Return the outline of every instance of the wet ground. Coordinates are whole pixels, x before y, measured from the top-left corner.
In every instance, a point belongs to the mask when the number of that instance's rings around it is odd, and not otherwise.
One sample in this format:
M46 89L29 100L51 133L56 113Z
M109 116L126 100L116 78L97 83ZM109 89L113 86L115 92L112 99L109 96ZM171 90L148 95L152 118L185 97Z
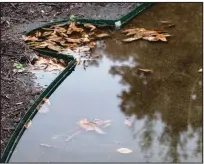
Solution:
M124 28L135 27L141 27L149 29L161 29L161 24L157 21L162 20L169 20L174 22L176 26L167 30L173 36L169 38L167 43L161 42L152 43L143 40L125 44L121 42L122 34L118 31L113 33L112 38L98 43L100 47L96 49L94 53L101 55L101 59L96 63L91 64L86 71L80 66L63 82L50 98L51 104L47 113L38 113L34 119L30 128L26 130L15 150L10 162L59 162L80 161L86 162L90 161L133 162L202 162L202 74L197 72L202 66L202 4L196 3L159 3L138 16ZM99 134L94 131L90 131L81 133L66 142L66 139L80 130L76 123L83 118L108 120L112 120L110 126L105 129L106 134ZM153 69L154 73L150 75L137 75L137 68ZM131 128L124 124L124 120L128 117L135 116L136 118ZM129 154L121 154L115 150L119 148L127 148L133 151ZM63 136L56 138L59 135Z
M52 75L44 75L44 79L48 81L43 80L40 87L36 85L35 75L27 72L24 73L14 72L12 71L15 69L14 64L19 62L25 66L29 64L30 59L35 53L26 46L22 39L23 32L32 29L49 22L56 20L61 20L66 18L73 14L78 17L95 18L117 18L126 13L140 3L0 3L1 13L1 101L1 154L7 143L9 138L22 117L24 116L29 106L39 95L42 91L42 87L51 83L51 80L56 77ZM101 13L104 10L108 10L111 12ZM40 74L38 78L42 77Z

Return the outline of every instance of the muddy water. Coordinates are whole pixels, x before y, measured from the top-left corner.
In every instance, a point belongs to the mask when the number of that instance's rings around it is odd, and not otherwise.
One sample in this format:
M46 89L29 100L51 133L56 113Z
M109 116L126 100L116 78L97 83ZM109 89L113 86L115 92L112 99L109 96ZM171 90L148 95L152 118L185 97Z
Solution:
M86 72L81 65L63 82L50 98L51 104L47 113L38 113L34 119L30 128L25 132L18 145L10 161L13 162L62 162L77 161L86 162L90 161L135 162L202 162L202 74L198 73L198 69L202 67L202 4L196 3L162 3L154 6L137 17L129 24L124 28L135 27L143 27L149 29L160 29L159 20L171 20L176 24L175 28L168 29L167 31L174 36L170 37L167 43L152 43L145 41L138 41L126 44L120 42L123 36L118 32L113 33L113 37L103 42L98 42L99 48L93 53L101 55L101 59L96 63L91 63ZM91 120L97 119L108 120L112 120L111 125L103 130L107 134L100 134L94 131L82 132L76 122L84 118ZM153 75L137 75L137 68L145 68L154 70ZM124 124L125 117L136 116L131 128ZM116 151L119 148L127 148L132 150L132 153L126 154L121 154ZM81 132L70 140L66 142L65 140L70 136L79 132ZM61 135L58 139L55 137Z

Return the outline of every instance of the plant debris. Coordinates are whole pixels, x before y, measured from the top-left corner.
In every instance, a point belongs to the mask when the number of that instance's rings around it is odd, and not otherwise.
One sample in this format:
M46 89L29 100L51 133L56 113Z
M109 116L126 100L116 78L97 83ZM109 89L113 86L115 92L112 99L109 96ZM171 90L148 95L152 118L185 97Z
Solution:
M131 38L123 39L123 42L131 42L137 40L142 39L150 41L160 41L158 40L165 42L167 41L166 37L172 36L170 35L164 31L154 30L147 30L143 28L134 28L132 29L127 29L122 31L122 33L123 33L127 36L132 36Z
M199 69L198 72L201 73L202 73L202 69Z
M100 30L97 29L95 25L89 24L84 24L84 26L82 26L78 27L77 22L76 24L71 16L69 23L68 21L67 23L60 25L54 25L48 28L42 28L32 33L27 36L23 36L23 40L28 44L30 48L34 49L43 49L53 51L58 54L70 55L76 58L86 58L87 60L91 57L90 53L92 50L96 45L96 40L99 39L104 38L109 36L109 34L105 33L104 33ZM48 69L47 66L46 69Z
M76 123L79 125L79 126L87 131L95 131L100 134L107 134L99 127L102 126L104 127L102 128L109 126L110 126L110 124L111 120L104 120L106 121L100 120L96 120L92 122L93 121L89 121L85 118L86 119L83 119Z
M31 126L31 120L30 120L23 126L27 129Z
M129 153L133 153L131 152L133 151L127 148L120 148L116 150L118 151L117 152L125 154Z

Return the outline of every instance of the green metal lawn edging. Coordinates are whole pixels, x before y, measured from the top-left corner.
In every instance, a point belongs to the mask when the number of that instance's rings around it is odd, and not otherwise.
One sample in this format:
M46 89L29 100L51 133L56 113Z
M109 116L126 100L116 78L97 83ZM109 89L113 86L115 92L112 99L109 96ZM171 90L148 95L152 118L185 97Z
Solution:
M49 57L53 57L59 59L63 59L69 62L68 66L66 67L64 71L59 74L54 80L43 92L34 102L27 112L18 125L10 138L8 143L1 158L1 162L9 162L14 150L16 147L21 137L26 129L25 126L28 122L30 120L32 120L38 111L37 106L42 102L44 98L49 98L51 95L57 88L65 79L67 77L74 71L76 64L76 59L72 56L71 55L59 54L53 51L49 50L40 49L36 49L34 50L41 54ZM143 3L139 6L138 6L126 15L121 17L120 19L110 20L106 20L100 19L96 20L90 19L80 19L76 18L76 21L80 23L81 24L90 23L94 25L99 26L114 27L119 28L129 21L131 19L137 15L142 11L153 4L154 3ZM60 24L68 23L71 19L67 19L65 20L49 23L43 26L34 29L26 33L25 35L27 35L39 29L44 28L55 25Z
M74 70L76 62L75 60L71 61L70 61L67 67L58 77L54 79L54 80L43 92L35 101L25 115L16 128L11 137L7 145L3 154L2 159L1 157L2 162L9 162L9 161L14 150L17 145L18 142L26 129L25 126L28 121L33 119L37 112L38 112L37 107L43 100L45 98L49 98L51 95L56 89L63 81L66 77L70 75Z

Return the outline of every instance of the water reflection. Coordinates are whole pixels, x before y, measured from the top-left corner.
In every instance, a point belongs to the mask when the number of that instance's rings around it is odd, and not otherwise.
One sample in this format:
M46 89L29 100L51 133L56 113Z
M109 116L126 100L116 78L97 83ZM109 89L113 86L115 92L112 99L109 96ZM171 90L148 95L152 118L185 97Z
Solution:
M137 17L127 28L132 26L143 27L148 29L161 27L157 20L169 20L175 23L176 27L168 30L173 36L168 43L150 43L146 41L139 41L127 44L120 42L122 36L115 33L112 39L106 40L106 48L103 50L109 59L116 61L125 61L130 58L138 65L134 66L127 65L119 66L115 66L111 67L110 72L114 77L116 75L121 77L121 84L129 86L129 90L125 90L118 96L121 101L120 108L127 115L136 115L137 119L146 119L143 129L143 133L139 136L141 140L141 151L150 151L155 141L154 138L157 137L160 145L166 145L167 150L160 153L165 161L171 161L175 162L182 161L187 161L191 159L192 155L201 155L202 151L202 86L198 84L202 81L202 75L196 71L202 67L202 3L161 3L154 6L144 14ZM146 68L154 70L153 74L149 76L141 76L136 73L138 68ZM163 132L158 137L155 129L155 120L159 120L164 123ZM133 132L133 138L138 136ZM164 152L167 154L162 155Z

